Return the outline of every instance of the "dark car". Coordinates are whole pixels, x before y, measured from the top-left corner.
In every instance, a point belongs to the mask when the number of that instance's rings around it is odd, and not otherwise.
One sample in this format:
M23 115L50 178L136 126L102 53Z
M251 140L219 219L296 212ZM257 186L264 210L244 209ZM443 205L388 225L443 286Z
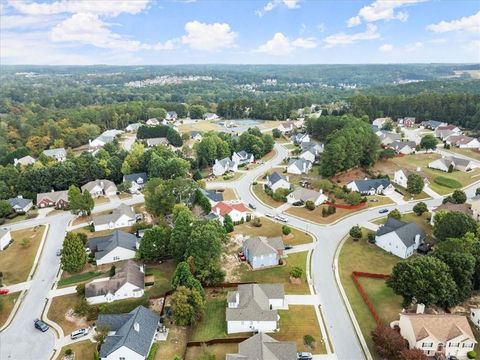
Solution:
M255 205L250 203L249 206L251 209L256 210L256 206Z
M293 248L293 246L289 245L285 245L284 250L289 250Z
M381 214L386 213L390 210L386 209L380 209L379 212Z
M45 332L49 330L49 326L42 321L43 320L37 319L35 321L34 319L34 324L35 328L43 332Z
M313 357L311 353L305 352L300 352L298 353L297 354L297 360L312 360Z

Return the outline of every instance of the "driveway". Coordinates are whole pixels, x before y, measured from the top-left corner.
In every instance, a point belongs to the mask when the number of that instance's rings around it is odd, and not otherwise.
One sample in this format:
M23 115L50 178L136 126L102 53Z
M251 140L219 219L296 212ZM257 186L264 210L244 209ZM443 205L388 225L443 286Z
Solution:
M285 295L285 300L287 305L309 305L318 306L319 304L319 299L317 295Z
M441 199L442 197L442 196L433 190L432 190L428 184L425 184L423 191L430 196L435 199Z
M400 194L395 191L388 195L388 197L398 205L403 205L407 203L403 198L403 195Z

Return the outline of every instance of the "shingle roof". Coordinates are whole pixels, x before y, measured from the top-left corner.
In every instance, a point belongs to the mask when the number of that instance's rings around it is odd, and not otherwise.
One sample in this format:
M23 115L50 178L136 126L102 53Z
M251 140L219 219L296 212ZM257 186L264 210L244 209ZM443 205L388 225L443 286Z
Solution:
M160 319L159 315L154 313L143 306L139 306L127 314L116 314L110 315L104 314L100 314L97 321L97 326L108 326L111 331L115 331L115 334L107 337L101 346L99 357L104 358L118 349L123 346L128 348L144 357L147 356ZM134 327L138 324L138 332Z
M110 223L111 222L116 222L121 216L125 215L132 219L136 218L135 217L135 214L130 206L127 205L123 203L113 210L111 214L95 216L93 218L93 224L96 226Z
M4 236L10 232L11 231L6 228L0 228L0 239L4 237Z
M395 141L389 145L391 147L397 151L399 151L403 149L404 147L408 146L413 149L417 148L416 147L416 143L413 141Z
M224 197L223 198L223 193L219 192L217 192L214 190L207 190L201 189L202 193L209 199L214 202L218 202L223 201Z
M228 203L221 201L222 202L218 202L212 209L212 212L217 213L217 210L222 217L230 213L233 209L237 210L241 212L249 212L250 210L242 203Z
M64 190L65 191L54 191L45 193L41 193L37 194L36 202L37 204L44 199L47 198L53 202L55 203L61 200L68 202L68 191Z
M25 208L27 206L32 203L32 200L23 198L15 197L16 198L11 198L6 201L13 207L15 207L17 206L21 208Z
M322 195L321 193L310 189L299 187L290 194L294 198L305 202L310 200L314 201Z
M267 176L267 179L272 185L283 179L283 180L287 181L286 178L276 172L273 172L271 175Z
M302 158L298 158L300 159L291 159L288 164L288 166L290 166L292 165L296 167L301 171L304 171L304 164L307 169L311 163L311 162Z
M297 348L295 342L281 342L274 339L264 333L259 333L240 343L238 347L238 354L226 354L226 360L235 360L239 359L248 360L295 360L297 357Z
M273 237L269 238L265 237L251 237L245 240L244 245L248 250L251 255L254 256L268 255L273 253L277 254L278 250L283 250L285 247L282 237Z
M136 247L137 239L135 235L120 230L116 230L110 235L104 236L91 238L87 243L88 248L95 252L95 257L97 260L102 258L115 248L119 247L135 251Z
M465 213L467 215L472 216L473 212L470 205L468 204L455 204L448 202L440 205L433 210L433 212L436 212L440 210L450 211L459 212Z
M384 189L390 185L390 181L386 179L380 178L382 179L375 179L359 180L355 180L354 183L355 183L357 187L359 192L367 192L372 189L378 190L382 185Z
M58 155L62 156L66 156L66 150L63 148L55 148L57 149L52 149L44 150L43 153L45 155L48 157L53 157Z
M143 183L146 183L147 179L147 174L143 172L144 173L136 173L125 175L124 176L124 181L129 182L137 182L137 181L140 177L143 181Z
M389 216L385 224L379 228L376 234L377 236L381 236L393 232L395 232L400 239L405 245L407 247L411 247L415 242L416 235L420 235L420 239L424 239L425 235L424 231L414 222L408 223L403 222Z
M112 181L104 179L100 179L98 180L90 181L81 187L82 192L86 190L89 191L93 190L96 186L98 186L104 190L111 188L115 188L116 190L116 186Z
M229 158L227 157L223 159L218 161L221 165L224 168L228 168L233 166L236 164Z

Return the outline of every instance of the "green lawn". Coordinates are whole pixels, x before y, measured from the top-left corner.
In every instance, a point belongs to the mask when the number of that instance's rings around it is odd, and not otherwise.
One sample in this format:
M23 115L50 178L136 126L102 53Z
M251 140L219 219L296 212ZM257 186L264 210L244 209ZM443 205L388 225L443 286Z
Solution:
M81 273L73 275L63 278L59 280L58 285L59 287L72 286L73 284L77 284L86 282L95 278L103 276L108 276L108 273L104 272L96 271L89 271L87 272Z
M173 274L175 270L175 263L172 261L166 261L161 264L149 265L146 266L146 273L153 273L155 280L155 284L148 289L146 291L147 296L157 296L162 295L167 291L171 290L171 279Z
M284 202L280 201L276 201L264 191L263 186L263 184L257 184L252 186L253 191L256 196L260 199L260 201L271 207L276 208L284 204Z
M191 341L207 341L212 339L228 337L225 314L227 303L226 301L227 291L225 290L213 291L209 291L206 296L206 301L205 314L200 322L195 325L192 330Z
M94 352L95 354L97 344L90 341L90 340L81 341L73 344L68 345L64 347L59 351L59 355L58 359L62 359L64 354L67 349L71 349L74 353L76 359L94 359Z
M248 265L244 264L239 268L241 281L264 283L284 283L285 293L290 294L309 294L308 284L306 280L305 269L306 271L306 262L307 252L290 254L284 261L285 265L273 267L266 269L252 271ZM290 283L290 277L289 273L294 266L300 267L304 270L304 274L302 277L302 284L294 284Z
M190 360L207 359L201 356L211 355L210 354L214 355L216 360L221 360L226 358L226 354L234 353L238 353L238 344L234 343L229 344L218 344L206 346L193 347L189 347L187 350L185 360ZM165 360L170 360L173 358L165 358Z

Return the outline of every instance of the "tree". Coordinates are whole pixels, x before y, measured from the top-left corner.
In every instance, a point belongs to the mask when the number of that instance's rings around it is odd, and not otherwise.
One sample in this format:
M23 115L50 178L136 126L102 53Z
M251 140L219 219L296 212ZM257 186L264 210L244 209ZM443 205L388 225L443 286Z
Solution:
M315 203L313 201L309 200L308 199L305 203L305 207L309 210L313 211L315 208Z
M407 183L407 191L411 194L420 194L423 190L424 186L424 182L423 178L419 175L414 173L409 175L408 174Z
M224 216L224 220L223 224L226 232L229 233L230 233L234 231L234 226L231 216L227 214Z
M371 333L373 344L374 342L375 349L379 357L383 359L389 359L393 360L398 358L400 352L405 349L405 341L398 331L393 329L388 326L377 326Z
M170 246L172 255L176 262L180 262L186 259L185 255L186 249L188 245L188 238L190 237L194 220L192 212L187 208L175 208L178 209L177 213L174 217L174 227L172 231L171 236Z
M195 289L204 297L205 293L203 288L200 282L193 275L187 262L180 262L177 266L174 273L172 277L172 288L175 290L180 287L183 286L190 289Z
M480 187L478 188L476 188L475 192L475 196L479 196L480 194Z
M394 149L390 148L385 148L387 149L384 149L380 152L379 157L381 160L385 160L393 158L396 156L396 152Z
M145 202L146 207L149 212L156 216L170 214L172 211L175 204L182 203L189 203L194 200L195 192L198 187L197 183L191 179L187 178L178 178L166 180L156 178L148 181L144 188Z
M455 203L458 204L463 204L466 202L467 198L467 197L464 191L460 190L454 190L453 194L451 196Z
M177 325L186 326L194 324L202 318L205 308L205 302L200 293L195 289L189 289L181 285L172 296L171 300L173 317Z
M147 260L156 260L165 258L170 255L170 241L171 231L169 227L163 226L157 226L146 230L140 242L139 253L141 258Z
M386 122L382 125L381 130L390 131L392 131L394 126L393 122L390 120L386 121L384 121Z
M302 268L298 266L294 266L291 270L290 272L290 276L294 278L298 279L302 277L304 272Z
M345 196L345 202L350 205L357 205L361 203L362 199L362 197L360 193L353 191Z
M273 138L277 139L281 137L282 136L282 132L279 129L275 128L272 130L272 134Z
M428 211L428 207L427 207L426 203L422 202L418 202L420 203L415 204L412 210L417 216L421 216L424 213Z
M202 119L206 111L205 107L201 105L191 105L189 109L189 114L191 119Z
M291 228L289 226L285 225L282 226L282 231L283 235L287 236L288 235L291 233Z
M0 200L0 218L5 217L11 213L12 213L13 209L11 205L6 201L4 200Z
M194 203L199 205L202 209L205 214L209 214L211 211L211 204L209 200L204 194L201 189L197 189L195 193L195 198Z
M87 256L82 239L77 234L72 232L68 232L65 237L62 250L61 259L62 269L70 273L75 273L81 271L84 267L87 262Z
M457 288L448 266L440 260L432 256L427 256L423 257L418 257L397 263L393 268L391 276L387 281L387 285L398 295L403 296L403 306L408 307L414 298L418 303L422 303L427 306L432 305L445 306L452 303L452 300L456 298Z
M68 192L68 196L69 208L74 214L81 214L82 216L89 215L93 209L95 204L93 199L90 193L86 189L82 194L79 188L74 185L70 185Z
M420 146L421 148L427 150L425 151L431 150L435 150L437 146L437 140L434 135L429 134L422 137L420 144Z
M354 226L350 229L349 234L354 240L358 240L362 238L362 232L360 227L358 226Z
M399 356L399 360L426 360L428 359L424 352L420 349L412 348L414 349L404 349L400 352Z
M437 239L442 240L449 238L459 238L463 237L466 233L470 232L477 235L477 224L475 220L465 213L452 211L453 212L447 212L439 217L437 213L434 219L434 226L433 233Z
M135 142L132 146L128 154L124 160L121 168L121 172L125 175L132 174L130 173L138 172L142 170L141 165L141 158L145 151L145 148L143 144L139 142Z
M399 220L401 219L401 214L399 210L397 209L393 209L388 215L388 217L391 217L396 219Z

